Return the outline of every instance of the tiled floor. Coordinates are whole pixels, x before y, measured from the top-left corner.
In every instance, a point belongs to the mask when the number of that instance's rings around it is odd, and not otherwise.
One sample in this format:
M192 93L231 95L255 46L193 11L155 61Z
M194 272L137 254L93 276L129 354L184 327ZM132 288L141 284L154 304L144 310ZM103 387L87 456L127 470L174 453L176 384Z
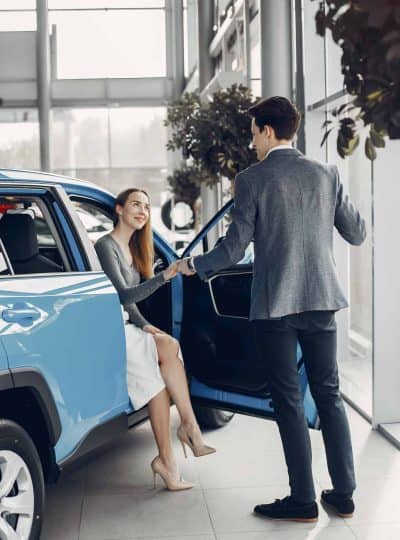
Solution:
M205 457L184 459L180 447L175 445L184 478L196 482L196 488L187 492L172 493L160 488L153 490L149 464L156 450L148 422L133 430L112 447L80 469L63 477L57 485L48 487L43 540L123 540L146 539L181 540L317 540L400 540L400 452L377 433L356 413L348 408L352 431L358 481L358 488L355 497L357 507L354 519L346 520L327 514L320 506L320 519L315 525L286 522L272 522L251 514L255 504L288 494L287 477L276 426L273 422L237 415L227 427L206 433L206 441L218 448L218 453ZM315 477L318 490L330 486L325 464L320 432L312 432ZM174 412L173 421L177 427L178 419Z

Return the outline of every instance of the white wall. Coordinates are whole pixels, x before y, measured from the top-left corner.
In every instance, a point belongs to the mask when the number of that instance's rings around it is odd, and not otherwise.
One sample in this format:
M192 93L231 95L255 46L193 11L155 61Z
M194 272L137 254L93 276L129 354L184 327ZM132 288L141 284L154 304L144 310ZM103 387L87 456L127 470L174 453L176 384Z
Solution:
M374 381L373 418L375 424L385 423L400 422L400 254L400 141L390 141L385 149L379 152L378 157L374 164L374 295Z

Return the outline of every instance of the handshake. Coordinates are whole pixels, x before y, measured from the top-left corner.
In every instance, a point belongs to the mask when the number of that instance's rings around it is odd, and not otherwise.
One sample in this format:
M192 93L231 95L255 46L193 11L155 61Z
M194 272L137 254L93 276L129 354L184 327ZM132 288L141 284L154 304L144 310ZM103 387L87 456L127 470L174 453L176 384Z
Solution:
M165 280L169 280L175 277L179 273L188 276L193 276L196 272L189 267L188 260L192 258L190 257L177 261L169 265L167 269L163 271L164 276Z

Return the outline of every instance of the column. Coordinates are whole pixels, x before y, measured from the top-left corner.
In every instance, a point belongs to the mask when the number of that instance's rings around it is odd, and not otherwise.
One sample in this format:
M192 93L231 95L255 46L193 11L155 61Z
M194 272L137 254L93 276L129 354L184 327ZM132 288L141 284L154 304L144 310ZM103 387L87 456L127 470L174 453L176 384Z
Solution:
M47 171L51 171L51 149L50 144L51 118L50 55L48 24L48 9L47 0L36 0L37 28L37 89L38 103L39 125L40 149L40 164L41 170Z

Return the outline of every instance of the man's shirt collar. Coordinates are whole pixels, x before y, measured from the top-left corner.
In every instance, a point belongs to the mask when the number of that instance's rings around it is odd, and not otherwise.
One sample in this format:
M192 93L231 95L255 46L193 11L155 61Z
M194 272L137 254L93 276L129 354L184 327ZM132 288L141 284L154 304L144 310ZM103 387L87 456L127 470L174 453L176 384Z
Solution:
M293 149L293 145L283 144L281 145L276 146L269 150L264 159L268 159L267 158L273 151L285 149Z

